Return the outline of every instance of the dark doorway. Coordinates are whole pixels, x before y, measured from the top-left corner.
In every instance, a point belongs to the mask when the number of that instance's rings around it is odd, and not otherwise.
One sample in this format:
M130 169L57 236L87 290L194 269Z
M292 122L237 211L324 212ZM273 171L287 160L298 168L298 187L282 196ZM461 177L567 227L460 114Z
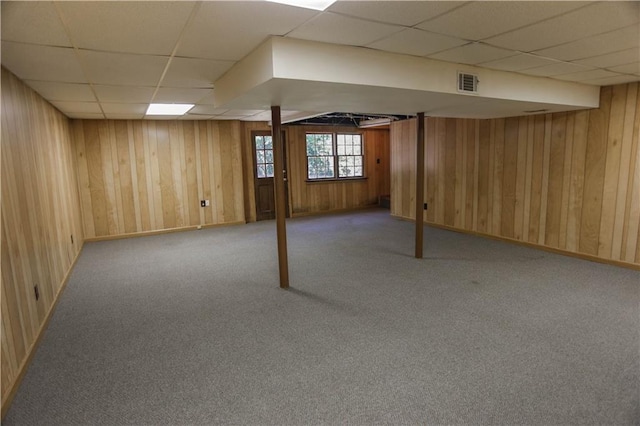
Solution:
M256 221L275 219L274 171L274 156L272 136L270 132L262 131L252 132L252 141L255 171L255 187ZM286 217L289 217L288 194L288 187L286 167L287 162L285 133L283 131L283 147L285 171L285 195Z

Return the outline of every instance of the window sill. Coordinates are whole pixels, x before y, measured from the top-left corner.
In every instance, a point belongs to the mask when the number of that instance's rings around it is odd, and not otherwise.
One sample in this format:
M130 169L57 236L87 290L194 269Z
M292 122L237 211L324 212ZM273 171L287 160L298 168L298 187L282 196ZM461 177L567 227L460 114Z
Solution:
M348 182L360 181L364 181L368 180L368 177L355 177L351 178L338 178L316 179L306 179L305 182L309 184L324 183Z

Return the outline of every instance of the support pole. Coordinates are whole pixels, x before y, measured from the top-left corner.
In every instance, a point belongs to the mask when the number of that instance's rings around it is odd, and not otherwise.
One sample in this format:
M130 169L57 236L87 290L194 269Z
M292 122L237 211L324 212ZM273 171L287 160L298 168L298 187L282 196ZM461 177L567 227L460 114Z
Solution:
M415 224L416 228L415 239L415 257L419 259L423 258L424 204L424 176L425 172L424 168L425 160L424 122L425 120L424 113L418 113L417 124L417 146L416 181L415 212Z
M285 220L286 216L285 189L284 180L284 154L281 124L281 111L279 106L271 106L272 124L272 138L274 149L274 169L276 216L277 238L279 269L280 288L289 289L288 256L287 251L286 224Z

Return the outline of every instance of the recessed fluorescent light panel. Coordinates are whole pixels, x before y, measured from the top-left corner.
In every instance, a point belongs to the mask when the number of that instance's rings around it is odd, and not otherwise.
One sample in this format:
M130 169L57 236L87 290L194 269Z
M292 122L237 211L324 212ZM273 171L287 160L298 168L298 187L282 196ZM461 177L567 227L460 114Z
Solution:
M171 104L155 103L151 103L146 111L146 115L167 115L172 116L183 115L192 108L194 107L194 104Z
M272 2L294 6L304 8L316 10L323 11L333 4L336 0L266 0Z

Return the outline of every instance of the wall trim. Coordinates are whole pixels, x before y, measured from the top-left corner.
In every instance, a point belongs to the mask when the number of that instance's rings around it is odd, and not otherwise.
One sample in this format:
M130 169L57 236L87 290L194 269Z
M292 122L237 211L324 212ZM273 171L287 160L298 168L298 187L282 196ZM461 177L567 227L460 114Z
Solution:
M208 228L213 228L246 224L246 221L235 221L229 222L215 224L196 225L166 229L129 233L103 236L86 238L84 242L94 242L115 240L141 237L165 234L178 232L193 231Z
M426 226L455 232L470 235L511 243L531 248L538 249L549 252L595 262L636 270L640 271L640 264L626 262L612 259L608 259L582 253L573 252L552 247L540 245L511 238L493 235L464 229L456 228L451 226L425 222ZM415 223L415 219L402 216L391 214L392 217L409 222Z
M19 366L18 373L14 379L7 393L3 395L1 407L1 417L3 420L7 413L24 377L47 328L63 292L65 290L70 277L84 246L84 240L74 259L65 275L46 316L44 320L41 324L36 337L30 346L27 351L27 355Z

